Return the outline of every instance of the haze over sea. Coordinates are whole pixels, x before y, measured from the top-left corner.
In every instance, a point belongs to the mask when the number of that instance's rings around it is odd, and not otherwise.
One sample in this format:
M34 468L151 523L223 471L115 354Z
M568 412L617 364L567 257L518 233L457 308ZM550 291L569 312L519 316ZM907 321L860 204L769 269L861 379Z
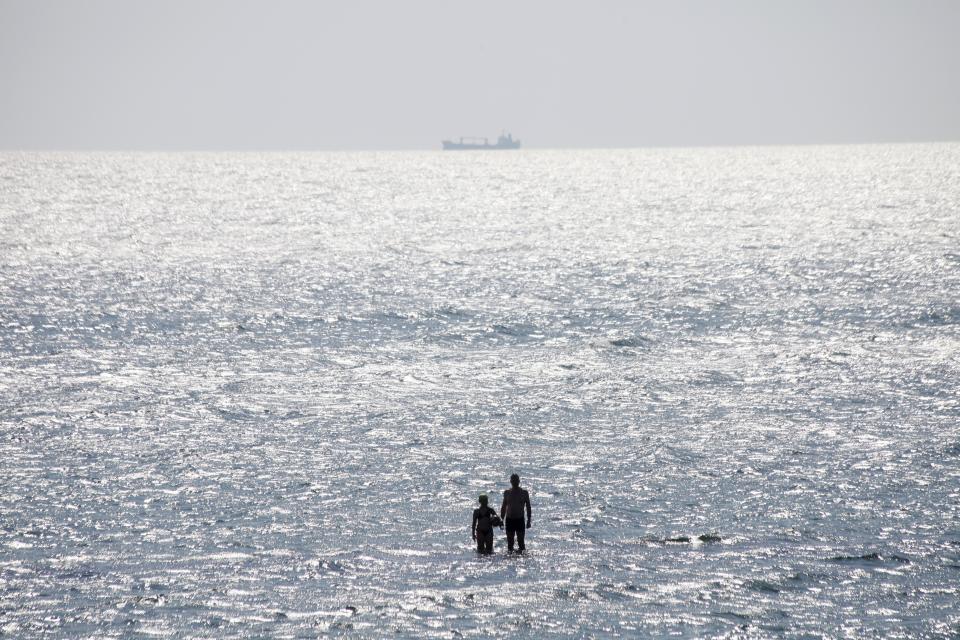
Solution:
M0 153L0 635L15 637L538 637L957 637L960 618L960 144L573 151L250 154ZM500 493L516 470L534 500L526 557L508 557L499 531L493 558L477 557L469 537L470 515L480 492Z

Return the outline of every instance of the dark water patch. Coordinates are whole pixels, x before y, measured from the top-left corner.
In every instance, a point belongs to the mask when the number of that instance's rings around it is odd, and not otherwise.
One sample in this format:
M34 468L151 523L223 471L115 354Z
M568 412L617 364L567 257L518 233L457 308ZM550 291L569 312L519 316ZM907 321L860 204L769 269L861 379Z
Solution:
M642 336L629 336L625 337L615 338L608 341L609 345L613 347L629 349L636 348L644 348L649 346L653 342L649 339Z
M906 564L911 562L908 558L895 554L881 554L876 552L872 552L858 556L841 555L832 557L828 559L829 562L840 563L847 563L851 562L864 563L874 563L878 564L889 563L901 563Z
M642 541L650 544L667 545L688 545L697 543L708 544L715 544L721 542L722 538L718 535L714 534L704 534L692 537L688 535L678 535L666 537L648 537L642 538Z
M97 570L88 568L80 568L76 569L57 573L57 580L80 580L84 581L88 580L105 578L107 574Z
M907 323L911 326L936 327L950 326L960 324L960 306L953 306L945 308L938 308L924 310L917 316Z
M949 456L951 457L956 456L960 456L960 442L958 442L945 446L942 451L944 456Z
M710 612L712 616L727 620L738 624L742 624L750 621L751 617L747 614L744 614L731 611L720 611L718 612Z
M590 598L590 595L587 590L574 588L567 588L562 587L554 589L554 596L563 600L570 600L575 601L586 600Z
M432 310L429 315L439 318L448 319L457 319L459 320L476 317L476 313L467 309L447 304L436 307Z
M752 580L747 583L747 587L751 590L759 592L775 594L780 593L781 589L779 586L767 581L758 579L759 580Z
M738 385L742 383L742 379L735 375L726 372L715 370L708 370L702 372L697 378L697 384L718 385Z
M416 321L419 317L417 313L411 312L407 312L396 310L387 310L379 313L379 318L388 322L400 321L401 322L409 322Z
M514 323L512 324L494 324L492 327L493 331L498 334L511 337L528 337L540 334L540 330L534 325L523 323Z
M316 571L322 574L345 574L350 570L347 566L340 562L335 560L319 560L315 566Z
M229 422L245 422L259 420L263 419L262 411L256 411L239 408L227 409L213 406L215 407L209 407L211 412Z
M168 599L167 595L163 593L154 594L141 596L134 596L118 604L118 608L124 608L134 606L140 607L145 606L162 606L166 604Z

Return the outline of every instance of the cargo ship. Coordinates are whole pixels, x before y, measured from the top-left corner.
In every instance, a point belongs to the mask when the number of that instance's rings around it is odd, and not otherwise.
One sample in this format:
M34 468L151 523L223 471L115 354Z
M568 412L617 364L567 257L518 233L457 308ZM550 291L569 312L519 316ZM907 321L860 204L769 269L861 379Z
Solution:
M520 149L521 143L519 139L514 140L510 132L499 136L495 144L490 144L489 139L484 137L461 137L458 141L442 140L443 150L491 150Z

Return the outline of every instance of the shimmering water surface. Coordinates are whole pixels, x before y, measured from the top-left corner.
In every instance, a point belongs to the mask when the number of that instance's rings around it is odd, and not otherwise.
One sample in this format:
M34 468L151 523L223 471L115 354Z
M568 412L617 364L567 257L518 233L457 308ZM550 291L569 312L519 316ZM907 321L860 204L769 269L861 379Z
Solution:
M468 637L952 637L960 630L960 145L489 153L239 154L1 154L0 180L0 633L12 637L311 637L315 636ZM525 558L507 557L501 533L493 558L477 558L469 540L470 514L480 491L499 492L516 469L533 495L534 517Z

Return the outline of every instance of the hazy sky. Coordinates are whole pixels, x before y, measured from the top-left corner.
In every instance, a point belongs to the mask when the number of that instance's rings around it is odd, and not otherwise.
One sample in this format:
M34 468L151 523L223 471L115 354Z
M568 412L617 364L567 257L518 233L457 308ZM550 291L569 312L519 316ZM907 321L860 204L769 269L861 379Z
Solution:
M0 0L0 149L369 149L438 148L441 138L512 132L531 147L623 147L627 146L960 140L960 0L703 0L463 1L453 0L233 1L175 0Z

